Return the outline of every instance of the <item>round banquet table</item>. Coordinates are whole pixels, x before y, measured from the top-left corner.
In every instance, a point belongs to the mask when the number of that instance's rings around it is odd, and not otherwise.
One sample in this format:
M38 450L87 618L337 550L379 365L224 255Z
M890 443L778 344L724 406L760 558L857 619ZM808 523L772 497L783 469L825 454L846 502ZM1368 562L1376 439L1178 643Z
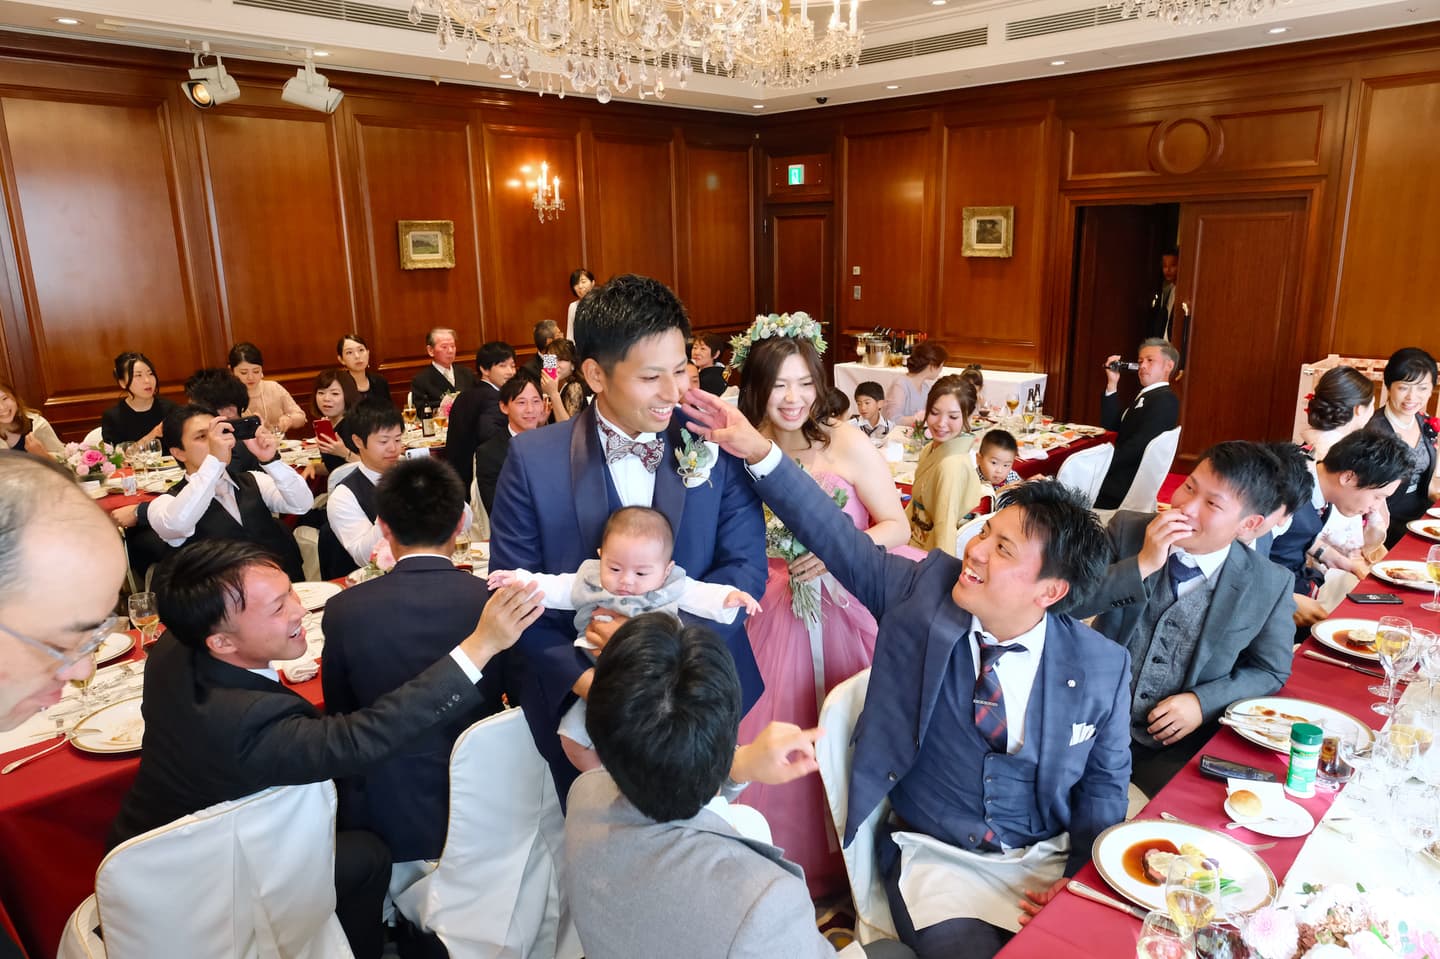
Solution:
M1060 894L1000 952L1001 959L1048 959L1073 955L1133 957L1140 930L1140 921L1065 891ZM1158 819L1162 810L1201 827L1223 830L1225 783L1201 776L1198 769L1200 757L1206 754L1276 772L1283 780L1288 758L1244 740L1229 729L1221 729L1139 814L1136 819ZM1378 729L1384 720L1370 708L1376 697L1365 688L1377 680L1345 668L1304 657L1305 650L1314 650L1337 659L1348 658L1309 638L1296 650L1292 675L1278 695L1308 700L1337 708ZM1384 615L1404 616L1417 626L1440 632L1440 615L1419 608L1430 597L1430 592L1393 586L1372 576L1356 590L1389 593L1401 596L1404 606L1360 606L1346 599L1331 616L1376 619ZM1308 837L1273 840L1241 829L1232 832L1236 838L1250 843L1275 842L1274 848L1258 852L1281 884ZM1423 560L1430 543L1408 533L1387 556L1388 560ZM1105 883L1092 863L1087 865L1074 877L1102 892L1123 899ZM1312 800L1296 800L1320 820L1338 794L1320 793ZM1355 659L1356 665L1373 665Z

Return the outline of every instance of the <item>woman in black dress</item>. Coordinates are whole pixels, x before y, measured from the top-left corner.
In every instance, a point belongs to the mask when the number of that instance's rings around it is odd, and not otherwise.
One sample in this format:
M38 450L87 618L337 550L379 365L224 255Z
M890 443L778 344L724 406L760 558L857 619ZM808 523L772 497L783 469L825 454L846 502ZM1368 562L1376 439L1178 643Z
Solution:
M354 445L353 431L349 427L347 414L357 403L357 393L353 381L345 369L323 370L316 377L313 402L317 425L325 420L334 428L335 438L317 428L316 437L321 459L328 474L348 462L356 462L359 458Z
M1436 479L1436 446L1440 423L1427 412L1439 375L1436 360L1427 352L1418 348L1404 348L1392 355L1385 368L1383 378L1386 389L1386 400L1382 415L1372 417L1367 428L1394 433L1412 450L1412 469L1402 478L1398 490L1386 500L1390 517L1386 546L1391 548L1405 535L1407 523L1423 517L1440 493Z
M393 403L387 381L379 374L369 370L370 352L364 339L357 334L351 333L342 337L337 344L337 358L342 366L348 371L353 380L358 396L357 402L372 398L380 398L389 403Z
M125 352L115 358L113 370L114 379L125 395L118 403L104 412L101 419L101 437L103 442L113 445L120 445L139 441L148 442L159 438L164 417L176 404L158 395L158 380L153 363L141 352Z

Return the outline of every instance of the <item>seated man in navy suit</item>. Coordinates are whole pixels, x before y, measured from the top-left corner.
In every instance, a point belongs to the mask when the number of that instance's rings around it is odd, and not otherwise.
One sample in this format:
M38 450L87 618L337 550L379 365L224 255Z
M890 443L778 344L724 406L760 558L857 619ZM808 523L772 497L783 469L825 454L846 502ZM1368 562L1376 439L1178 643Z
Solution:
M1294 634L1290 580L1281 568L1245 548L1239 537L1253 534L1281 504L1279 461L1259 444L1232 440L1205 450L1192 472L1172 496L1170 509L1157 513L1117 512L1107 527L1111 563L1100 588L1075 613L1081 616L1097 614L1093 628L1127 648L1132 659L1131 748L1134 784L1152 797L1218 729L1218 719L1232 702L1276 693L1290 676Z
M900 939L924 957L989 957L1085 863L1096 835L1125 816L1130 769L1129 736L1130 669L1127 651L1064 614L1096 586L1104 570L1105 533L1078 496L1055 482L1021 484L966 548L963 561L934 550L919 564L886 553L863 534L732 406L696 389L685 400L701 433L747 463L759 493L779 518L873 614L879 626L867 701L856 728L844 844L851 844L861 823L888 797L893 812L878 834L877 851Z

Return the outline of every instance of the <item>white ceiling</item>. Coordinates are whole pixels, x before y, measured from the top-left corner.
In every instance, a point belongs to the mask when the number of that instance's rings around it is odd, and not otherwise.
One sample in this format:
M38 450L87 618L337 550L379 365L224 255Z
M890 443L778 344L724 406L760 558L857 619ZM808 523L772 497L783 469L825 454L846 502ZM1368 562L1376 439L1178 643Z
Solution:
M929 0L860 0L860 21L868 48L988 26L988 41L982 46L876 63L849 70L821 87L766 91L728 78L695 75L686 89L669 88L664 104L758 115L814 107L818 96L833 105L1257 47L1440 20L1440 0L1287 0L1254 19L1198 27L1132 20L1007 41L1006 23L1103 6L1105 0L951 0L939 7ZM512 89L514 83L477 64L467 64L461 51L440 52L434 34L237 5L227 0L0 0L0 23L10 29L87 38L141 46L184 50L186 39L209 39L217 53L250 59L300 63L307 48L329 51L316 66ZM364 0L371 5L407 11L410 0ZM77 26L57 24L58 16L81 20ZM343 75L334 75L333 86L344 89ZM314 7L343 8L345 0ZM814 0L818 8L828 8L828 0Z

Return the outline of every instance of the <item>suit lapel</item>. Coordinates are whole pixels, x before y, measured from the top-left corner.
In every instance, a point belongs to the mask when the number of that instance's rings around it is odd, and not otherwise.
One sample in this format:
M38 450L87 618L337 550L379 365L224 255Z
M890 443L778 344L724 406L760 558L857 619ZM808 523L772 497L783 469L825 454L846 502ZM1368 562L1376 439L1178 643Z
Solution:
M609 512L609 488L610 480L600 444L593 405L585 407L576 418L572 432L570 453L571 489L574 496L575 511L582 544L599 544ZM591 555L590 550L582 546L582 554Z
M1078 707L1084 701L1086 676L1083 664L1074 657L1071 633L1057 617L1050 617L1047 624L1046 640L1027 712L1025 735L1027 739L1039 734L1036 797L1057 796L1057 777L1065 773L1064 758L1072 737L1072 726L1077 721L1084 722L1087 718ZM1031 710L1039 710L1032 719Z
M196 676L204 686L234 689L241 689L265 693L283 692L293 696L310 706L309 702L282 682L276 682L248 670L219 661L207 652L190 652L194 659Z
M673 451L680 445L680 426L672 421L671 427L664 433L665 449L661 462L656 472L652 504L655 509L665 515L674 533L678 537L684 510L686 496L683 481L674 467Z
M1206 661L1221 648L1230 624L1244 621L1238 615L1253 561L1250 551L1240 543L1233 542L1215 584L1186 679L1187 688L1193 686Z
M973 674L974 668L968 642L960 643L972 627L973 619L971 614L957 606L946 597L940 604L937 614L930 622L929 634L926 641L916 738L923 739L923 731L928 729L952 653L964 657Z

